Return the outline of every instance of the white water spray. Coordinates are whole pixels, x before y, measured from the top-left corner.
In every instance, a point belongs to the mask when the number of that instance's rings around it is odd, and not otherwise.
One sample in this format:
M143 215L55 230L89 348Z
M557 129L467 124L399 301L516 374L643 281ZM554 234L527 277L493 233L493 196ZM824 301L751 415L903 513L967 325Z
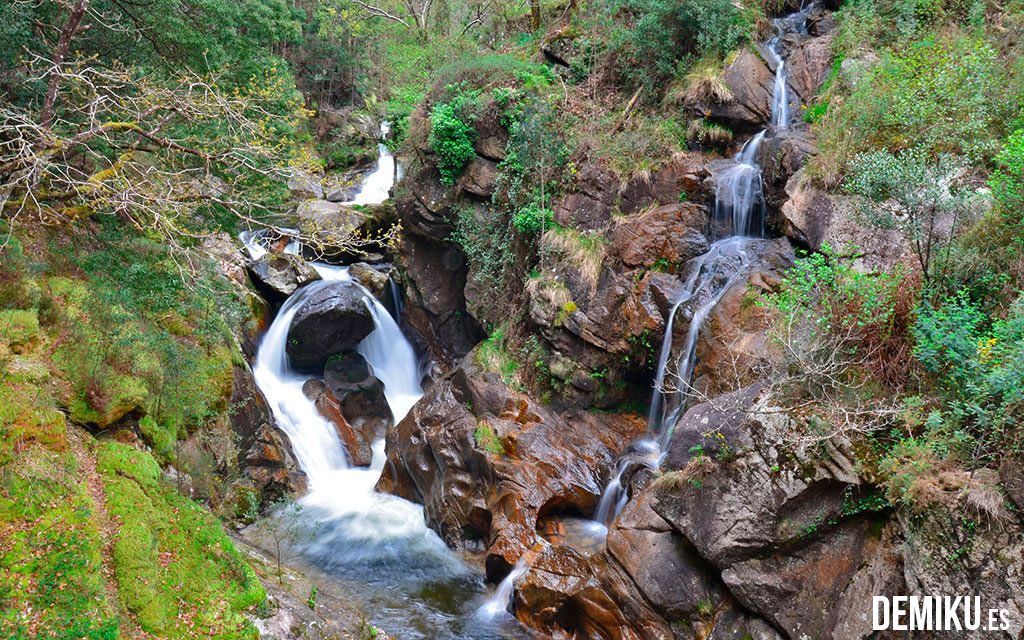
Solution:
M381 141L378 145L379 156L375 168L365 177L353 199L343 204L380 204L389 198L391 188L400 176L395 157L390 151L384 141L390 132L390 123L383 121L380 127L380 135Z

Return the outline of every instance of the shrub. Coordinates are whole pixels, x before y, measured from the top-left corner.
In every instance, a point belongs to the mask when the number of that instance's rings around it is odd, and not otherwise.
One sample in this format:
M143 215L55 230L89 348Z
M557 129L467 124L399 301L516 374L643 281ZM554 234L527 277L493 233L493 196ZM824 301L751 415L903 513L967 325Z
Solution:
M474 439L478 447L482 448L488 452L497 455L504 455L506 452L503 444L491 425L484 421L480 421L474 432Z
M431 130L428 142L431 148L438 157L437 163L443 184L452 185L475 154L474 143L476 132L464 119L467 103L466 96L459 96L448 102L435 105L431 113Z
M823 114L816 128L822 153L812 161L814 175L828 182L834 182L845 173L850 159L860 153L878 149L895 151L916 147L931 155L942 153L961 155L973 162L990 159L998 149L998 141L1014 106L1005 96L1005 75L995 50L981 38L963 36L926 37L888 52L854 86L850 95Z
M845 184L846 191L860 198L861 212L868 222L882 228L898 230L913 248L927 287L935 266L942 272L947 270L949 253L940 252L941 245L948 244L965 223L976 195L968 188L962 188L954 182L963 166L959 160L944 154L932 161L925 149L920 147L897 154L880 151L858 155L851 164L852 174Z
M550 209L541 207L535 203L531 203L514 213L512 221L513 225L517 231L523 234L531 235L539 233L553 224L553 213Z
M993 172L989 182L996 207L1008 226L1016 231L1017 238L1024 237L1024 129L1018 129L1009 138L995 160L997 167Z
M732 0L625 0L622 5L638 17L628 37L628 57L642 84L651 87L662 86L663 81L676 75L679 70L680 63L715 54L723 56L737 47L753 31L754 23L750 14L739 9Z
M825 436L842 430L869 431L889 424L899 414L894 392L907 383L911 358L910 317L916 290L914 281L898 270L891 273L865 274L854 269L850 262L825 244L821 252L798 258L776 293L766 296L759 303L775 314L768 336L774 352L771 363L775 385L793 406L799 406L808 426L825 430L812 436Z
M918 311L914 331L916 342L914 353L930 375L940 394L941 406L936 418L950 435L954 446L963 458L974 464L996 463L1004 457L1024 452L1024 349L1024 296L1016 301L1006 318L992 321L963 292L948 297L936 305L924 304Z

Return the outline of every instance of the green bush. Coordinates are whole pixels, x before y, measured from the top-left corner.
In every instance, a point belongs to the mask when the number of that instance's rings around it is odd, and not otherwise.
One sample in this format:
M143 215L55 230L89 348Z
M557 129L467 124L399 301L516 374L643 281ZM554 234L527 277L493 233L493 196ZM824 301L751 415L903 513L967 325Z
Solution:
M544 229L551 228L553 221L553 213L550 209L541 207L535 203L531 203L514 213L512 221L513 225L517 231L523 234L532 235L542 232Z
M993 172L989 182L996 207L1009 227L1017 231L1017 237L1024 237L1024 129L1018 129L1009 138L995 160L997 167Z
M461 95L448 102L435 105L431 113L431 130L428 142L431 148L437 156L437 164L443 184L452 185L475 155L474 142L476 132L466 121L469 117L467 110L468 97Z
M724 55L732 51L751 35L754 25L752 13L740 9L732 0L624 0L620 5L636 16L635 23L627 35L619 53L625 53L639 83L651 87L659 87L666 80L678 75L681 67L689 62L710 54Z
M941 405L935 415L963 458L974 464L997 463L1002 457L1024 452L1024 314L1024 297L1016 301L1006 318L992 321L963 292L948 297L936 305L924 304L918 311L914 331L916 343L914 353L930 375L940 395Z

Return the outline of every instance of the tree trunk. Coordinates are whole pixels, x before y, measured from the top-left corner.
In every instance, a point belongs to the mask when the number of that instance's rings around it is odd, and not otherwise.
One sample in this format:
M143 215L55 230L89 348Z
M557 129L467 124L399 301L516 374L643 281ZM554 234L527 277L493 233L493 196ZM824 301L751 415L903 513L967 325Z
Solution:
M51 125L54 115L54 111L60 80L60 70L74 37L81 28L81 22L88 8L89 0L77 0L62 31L53 53L52 68L48 82L48 87L40 115L40 124L46 129Z
M535 31L539 29L541 25L541 4L540 0L530 0L531 24L533 30Z

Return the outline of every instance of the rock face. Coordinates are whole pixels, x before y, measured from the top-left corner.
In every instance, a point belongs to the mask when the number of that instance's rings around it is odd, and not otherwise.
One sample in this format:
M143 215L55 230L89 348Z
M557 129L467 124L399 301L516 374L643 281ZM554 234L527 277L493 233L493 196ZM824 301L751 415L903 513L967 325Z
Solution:
M763 189L768 205L773 208L781 207L787 200L786 186L791 178L805 166L806 162L817 150L808 128L802 127L791 127L784 129L773 128L766 134L759 149L757 161L762 170Z
M690 203L677 203L659 207L641 215L623 219L612 232L613 249L627 268L641 267L650 268L658 264L675 267L707 251L709 246L703 232L706 225L706 209L701 205Z
M445 378L438 380L404 420L387 434L388 461L377 488L424 504L427 522L451 545L482 544L488 551L488 575L497 580L538 540L537 525L539 518L555 513L589 514L596 505L607 470L619 452L644 429L643 419L579 412L560 415L509 390L495 374L485 374L474 367L469 359Z
M308 370L322 368L331 356L350 350L373 330L373 319L363 300L364 293L350 283L339 282L327 284L312 292L296 313L287 336L286 352L293 367Z
M248 268L259 288L272 298L280 302L286 299L298 289L321 278L319 274L299 256L285 253L269 253L249 263Z
M904 240L898 231L865 226L860 220L849 198L830 194L814 186L801 170L791 178L785 187L788 199L781 208L779 220L774 224L786 235L795 241L813 250L819 250L826 243L840 252L848 245L856 246L858 250L854 263L856 267L867 270L890 269L904 260L908 250Z
M265 504L269 504L284 495L296 495L306 491L306 476L299 468L288 440L273 424L269 408L256 387L251 371L246 367L235 367L230 402L233 409L229 414L229 421L238 445L238 467Z

